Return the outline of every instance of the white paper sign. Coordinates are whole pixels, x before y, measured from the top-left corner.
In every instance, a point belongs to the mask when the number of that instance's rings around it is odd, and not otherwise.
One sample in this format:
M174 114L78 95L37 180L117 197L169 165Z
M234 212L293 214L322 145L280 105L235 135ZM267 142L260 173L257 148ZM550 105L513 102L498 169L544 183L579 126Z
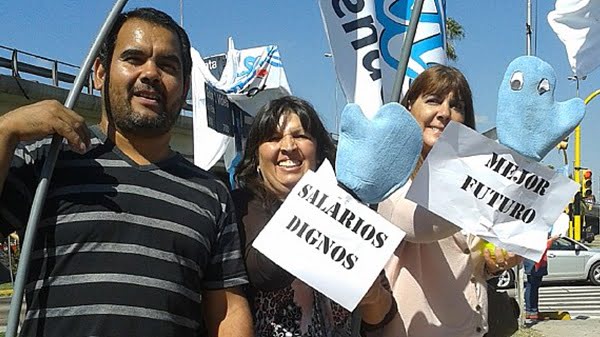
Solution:
M459 123L451 122L447 127L430 152L407 194L407 198L450 221L469 232L510 251L535 261L540 259L546 247L548 232L578 188L578 184L537 162L530 160Z
M318 291L335 301L350 311L354 309L373 283L403 238L405 233L366 206L360 203L343 190L338 187L334 176L322 174L320 169L318 174L309 170L290 193L280 208L254 241L253 246L278 265Z

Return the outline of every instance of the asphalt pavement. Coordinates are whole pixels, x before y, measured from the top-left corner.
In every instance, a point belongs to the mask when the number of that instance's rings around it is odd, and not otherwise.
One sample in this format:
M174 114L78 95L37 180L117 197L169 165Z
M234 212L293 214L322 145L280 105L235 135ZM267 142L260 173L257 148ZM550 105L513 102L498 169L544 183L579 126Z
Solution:
M600 319L582 316L580 317L573 317L569 320L548 320L540 321L528 324L513 335L515 337L592 337L600 337ZM596 236L595 240L591 244L585 243L591 248L600 248L600 236Z
M513 335L515 337L569 337L573 336L578 337L596 337L600 336L600 319L573 318L570 320L547 320L533 323L523 328Z

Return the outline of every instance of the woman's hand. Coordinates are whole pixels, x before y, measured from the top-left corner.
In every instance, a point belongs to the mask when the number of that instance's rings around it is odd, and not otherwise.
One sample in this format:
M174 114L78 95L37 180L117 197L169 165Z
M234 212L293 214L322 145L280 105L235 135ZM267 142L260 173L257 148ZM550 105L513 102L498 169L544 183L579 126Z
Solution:
M490 250L486 249L483 250L483 254L485 261L485 267L488 272L493 275L498 275L503 271L511 268L522 262L523 258L513 253L509 253L497 247L495 249L494 255L491 254Z
M362 321L368 325L375 326L385 324L389 321L388 317L393 318L397 310L395 300L392 295L388 280L382 272L378 277L363 298L359 304L362 316Z
M370 288L361 301L359 305L367 305L374 304L381 300L382 298L386 297L391 298L391 292L384 287L383 283L386 282L385 275L380 274L374 282Z

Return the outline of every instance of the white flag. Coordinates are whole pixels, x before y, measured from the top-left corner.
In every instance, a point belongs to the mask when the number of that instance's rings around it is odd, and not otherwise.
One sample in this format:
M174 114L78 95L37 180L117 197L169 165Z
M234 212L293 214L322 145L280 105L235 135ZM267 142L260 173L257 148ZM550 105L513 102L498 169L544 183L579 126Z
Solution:
M367 116L372 115L385 101L389 100L395 79L403 40L407 32L414 0L375 0L341 1L319 0L321 12L334 60L338 78L348 101L359 104ZM446 64L445 43L445 0L425 0L414 41L406 75L404 89L408 89L408 82L432 64Z
M193 63L192 74L194 164L208 171L225 154L224 161L228 170L236 155L233 138L215 131L208 126L205 86L205 82L219 90L226 93L228 99L236 104L247 113L254 116L260 107L273 99L287 95L291 93L281 60L278 47L273 45L240 50L236 50L232 38L228 40L227 60L220 79L216 79L197 50L192 48L192 59Z
M565 45L570 65L575 75L581 77L586 76L600 65L600 1L596 0L556 0L555 9L548 14L548 22L559 38Z

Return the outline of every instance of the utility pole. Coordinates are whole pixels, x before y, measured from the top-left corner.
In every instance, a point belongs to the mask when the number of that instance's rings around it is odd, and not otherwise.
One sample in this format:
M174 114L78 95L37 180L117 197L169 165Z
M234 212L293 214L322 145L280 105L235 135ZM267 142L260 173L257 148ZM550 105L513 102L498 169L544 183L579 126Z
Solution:
M519 323L519 327L522 328L525 326L525 298L524 283L523 281L525 277L524 268L521 262L516 269L516 283L515 287L516 291L516 295L520 310ZM526 13L526 55L532 55L532 37L533 33L532 28L532 5L531 0L527 0Z
M582 218L581 215L581 178L580 174L581 158L581 126L579 125L575 128L574 135L574 160L573 177L576 183L580 184L580 190L575 194L573 212L573 222L570 228L569 233L571 238L577 241L581 241ZM577 76L572 76L576 82L576 96L579 97L580 95L579 89L580 85L580 78Z

